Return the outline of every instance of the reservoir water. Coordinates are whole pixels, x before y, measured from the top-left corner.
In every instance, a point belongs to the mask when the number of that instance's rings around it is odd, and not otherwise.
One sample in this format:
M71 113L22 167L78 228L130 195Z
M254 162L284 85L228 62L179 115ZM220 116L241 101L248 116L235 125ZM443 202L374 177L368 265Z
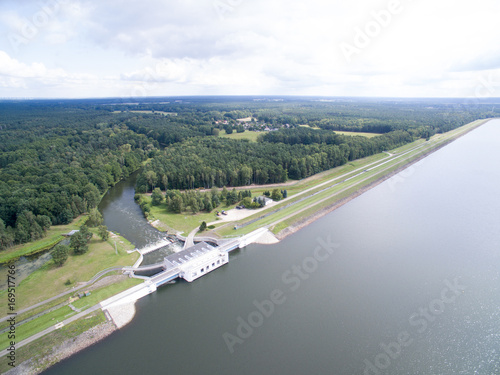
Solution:
M136 317L129 325L97 344L48 370L46 374L168 374L181 375L204 374L288 374L500 374L500 168L500 120L494 120L482 126L300 231L271 246L251 245L231 255L229 264L192 283L182 282L160 288L157 292L138 301ZM111 229L114 219L104 209L106 223ZM128 238L128 232L121 228L119 232ZM119 220L126 220L124 211Z

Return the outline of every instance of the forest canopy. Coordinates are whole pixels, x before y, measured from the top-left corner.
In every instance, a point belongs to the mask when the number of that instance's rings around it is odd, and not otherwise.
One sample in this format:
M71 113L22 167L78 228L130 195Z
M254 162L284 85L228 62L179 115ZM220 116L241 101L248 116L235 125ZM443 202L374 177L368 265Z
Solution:
M41 238L52 225L66 224L97 206L107 189L143 166L137 180L137 191L204 188L283 182L290 178L301 179L356 159L406 144L420 138L426 139L435 134L453 129L480 118L498 117L498 107L478 100L471 105L465 101L440 99L426 100L385 100L379 99L272 97L191 97L187 98L163 98L117 99L0 101L0 249ZM233 133L260 132L256 142L220 137ZM337 134L333 131L369 132L379 134L372 138Z

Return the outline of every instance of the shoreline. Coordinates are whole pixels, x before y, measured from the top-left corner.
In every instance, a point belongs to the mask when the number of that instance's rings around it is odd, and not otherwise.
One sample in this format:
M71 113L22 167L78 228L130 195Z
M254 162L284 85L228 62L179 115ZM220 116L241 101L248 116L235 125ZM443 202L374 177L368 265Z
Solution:
M110 335L131 322L135 316L135 302L114 307L101 309L106 317L106 321L99 324L82 333L75 337L66 340L51 349L50 354L40 359L35 360L32 358L23 362L6 373L10 375L39 374L61 361L66 359L79 352L101 341ZM259 243L259 240L254 243L269 244L273 244L279 242L288 236L306 227L310 224L354 199L404 170L419 162L428 156L493 119L489 119L452 138L445 141L440 145L428 151L416 158L360 188L348 196L337 200L336 202L325 207L320 208L312 214L299 220L276 234L269 231L267 232L273 236L264 236ZM154 228L153 222L148 223Z
M319 219L341 207L356 198L385 181L388 180L404 170L421 161L430 155L479 127L494 119L489 119L456 136L433 149L428 151L422 155L389 173L380 177L376 180L360 188L348 196L340 199L334 203L320 209L311 215L299 220L276 234L275 237L280 241L306 227Z
M14 368L5 373L7 375L35 375L39 374L58 363L101 341L113 333L118 330L113 321L108 320L95 326L75 337L66 340L53 347L48 355L36 359L32 358L23 362Z

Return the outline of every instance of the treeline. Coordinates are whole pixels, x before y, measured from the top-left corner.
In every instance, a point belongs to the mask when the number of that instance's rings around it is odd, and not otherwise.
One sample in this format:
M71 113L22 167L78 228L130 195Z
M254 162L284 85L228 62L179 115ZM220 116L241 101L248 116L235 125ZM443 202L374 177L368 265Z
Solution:
M132 132L120 121L105 123L95 121L104 119L99 114L67 116L67 109L54 113L46 108L42 111L32 107L24 116L20 111L15 118L2 117L3 127L0 131L0 137L7 142L2 143L0 157L0 248L5 248L12 245L32 241L43 237L50 225L66 224L71 222L75 217L97 206L103 193L117 182L138 169L147 157L154 156L155 142L142 135ZM64 119L61 123L59 115Z
M168 211L175 213L181 213L189 210L193 213L197 213L201 211L211 212L222 204L229 206L237 203L246 198L251 198L252 194L250 190L241 191L236 191L236 189L229 190L225 187L221 190L214 187L209 192L202 192L195 190L187 190L183 192L176 190L167 190L164 195L159 188L155 188L152 193L151 205L156 206L165 203ZM136 194L134 198L141 208L147 218L149 215L150 209L148 203L140 194Z
M310 129L283 130L267 134L257 143L220 138L196 138L170 146L153 158L143 170L137 181L137 192L151 191L155 186L164 189L193 189L201 187L206 188L225 186L239 186L285 182L288 178L301 179L346 163L348 161L364 157L411 142L416 139L416 135L408 131L395 131L382 136L372 138L335 135ZM301 143L307 137L309 144Z
M131 104L118 99L23 101L0 101L0 249L42 237L50 225L69 223L74 217L95 207L106 189L139 168L146 159L152 158L139 176L136 186L139 192L152 191L155 187L172 190L285 182L289 178L300 179L362 157L399 146L420 137L427 138L437 132L447 131L479 118L499 117L500 109L491 98L484 103L480 100L472 106L451 100L373 100L306 98L266 98L236 97L206 98L143 98ZM218 138L221 129L241 131L251 125L257 129L286 127L291 129L268 133L257 143ZM346 137L333 134L332 130L345 130L384 133L374 138ZM257 119L248 126L237 121L246 117ZM297 127L306 124L323 130L302 130ZM208 209L203 198L203 205L196 199L200 209ZM168 114L131 112L149 110Z

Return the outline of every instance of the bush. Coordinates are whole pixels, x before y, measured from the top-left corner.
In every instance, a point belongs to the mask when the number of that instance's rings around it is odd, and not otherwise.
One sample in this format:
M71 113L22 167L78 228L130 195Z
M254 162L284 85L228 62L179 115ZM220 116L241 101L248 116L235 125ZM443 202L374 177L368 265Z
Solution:
M163 201L163 196L161 192L160 188L155 188L152 193L152 202L151 202L153 206L157 206L161 204Z
M54 248L51 254L53 260L56 265L56 266L60 267L65 263L68 258L69 254L69 248L67 245L59 244L54 247Z
M101 214L96 207L90 211L89 216L86 222L85 221L85 225L92 228L92 227L96 227L102 224L103 222L103 218Z
M273 199L275 201L280 201L283 197L282 193L277 189L274 189L272 192L271 199Z
M85 254L88 250L88 243L86 237L81 232L77 232L71 236L70 245L71 249L73 250L74 254L79 255Z
M109 233L107 227L104 225L100 225L98 229L98 234L100 238L104 241L107 241L109 237Z
M200 232L202 232L206 230L207 229L207 225L205 221L203 221L200 226L199 229Z

